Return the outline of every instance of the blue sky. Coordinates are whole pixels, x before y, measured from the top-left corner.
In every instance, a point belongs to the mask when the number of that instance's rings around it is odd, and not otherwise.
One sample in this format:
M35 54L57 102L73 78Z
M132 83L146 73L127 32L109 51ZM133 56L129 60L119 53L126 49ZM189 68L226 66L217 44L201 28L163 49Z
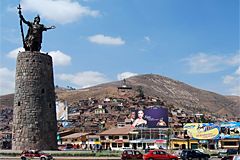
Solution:
M135 0L20 0L23 10L23 14L26 20L32 21L35 16L39 14L41 18L41 23L47 26L55 25L56 29L45 32L43 36L42 52L48 52L53 57L54 65L55 84L64 87L69 86L81 88L111 81L115 81L135 75L151 73L162 75L186 83L195 87L225 95L240 95L240 66L239 27L239 0ZM0 29L0 94L14 93L14 79L17 51L21 50L22 44L20 32L19 19L16 7L19 3L19 0L1 0L0 5L1 18ZM24 31L26 36L27 26L24 25Z

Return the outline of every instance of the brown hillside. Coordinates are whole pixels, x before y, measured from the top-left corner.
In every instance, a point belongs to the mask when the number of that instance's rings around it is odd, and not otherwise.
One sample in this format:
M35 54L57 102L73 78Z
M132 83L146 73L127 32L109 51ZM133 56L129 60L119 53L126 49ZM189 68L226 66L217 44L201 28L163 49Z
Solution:
M14 94L10 94L6 95L0 96L0 109L3 108L12 108L13 104Z
M227 97L222 95L207 91L195 88L191 86L178 81L173 80L166 77L161 76L152 74L147 74L129 78L126 80L128 85L133 87L132 95L137 96L139 88L142 88L145 96L150 96L157 97L168 106L173 106L183 108L192 112L201 112L216 113L220 115L227 114L231 116L240 116L239 101L236 100L239 96L231 97ZM121 86L121 81L116 82L108 83L100 85L86 89L74 90L69 90L62 92L57 92L58 98L61 99L67 100L70 104L76 102L81 99L86 99L92 97L97 99L101 99L105 97L121 97L117 88L119 86Z
M133 90L129 94L135 97L139 92L139 88L143 88L140 90L143 90L145 97L150 96L157 97L168 106L172 106L190 111L194 113L199 112L217 113L221 116L227 114L231 116L235 116L239 117L240 113L240 108L239 110L240 102L240 96L225 96L211 92L195 88L189 85L183 83L179 81L173 80L169 78L158 75L149 74L132 77L127 79L127 85L132 86ZM122 97L118 91L117 87L122 85L120 81L117 81L92 87L85 89L74 90L60 89L56 89L56 94L58 99L63 100L67 100L69 105L76 103L82 99L87 99L91 97L98 99L102 99L105 97ZM0 96L0 107L7 106L13 107L13 94L9 94L11 95Z

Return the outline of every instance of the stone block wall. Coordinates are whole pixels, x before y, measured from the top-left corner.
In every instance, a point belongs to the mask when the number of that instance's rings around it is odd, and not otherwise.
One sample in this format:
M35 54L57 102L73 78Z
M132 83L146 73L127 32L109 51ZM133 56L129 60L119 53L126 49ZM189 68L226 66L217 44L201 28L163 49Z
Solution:
M37 52L24 51L26 52L19 52L17 59L16 71L15 90L14 104L13 119L13 132L12 149L16 150L33 149L48 150L52 150L57 149L57 139L56 141L57 131L56 109L55 98L53 71L52 59L49 55Z

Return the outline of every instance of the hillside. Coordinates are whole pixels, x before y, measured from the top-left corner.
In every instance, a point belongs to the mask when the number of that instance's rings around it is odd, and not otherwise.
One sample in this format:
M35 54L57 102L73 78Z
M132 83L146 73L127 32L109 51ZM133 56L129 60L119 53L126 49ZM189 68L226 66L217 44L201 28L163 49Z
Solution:
M173 80L159 75L147 74L133 77L126 79L127 85L131 86L134 90L130 93L133 97L139 94L139 87L143 92L146 97L150 96L153 97L157 97L167 106L173 106L178 108L182 108L186 110L190 110L194 112L210 112L218 114L221 118L221 115L236 116L240 116L239 101L240 97L236 96L225 96L211 92L195 88L182 82ZM58 98L66 100L71 104L76 103L78 100L93 97L97 99L101 99L105 97L121 97L121 96L117 88L119 86L121 86L121 82L117 81L118 82L114 82L100 85L86 89L74 90L57 91Z
M140 87L143 91L145 96L157 97L165 104L186 109L186 110L201 111L203 110L216 113L223 114L227 114L231 116L240 116L240 110L239 108L240 104L240 96L225 96L211 92L195 88L179 81L173 80L159 75L149 74L141 75L129 78L126 80L127 84L134 89L127 95L130 96L137 96ZM121 81L114 82L103 84L85 89L74 90L60 89L56 89L56 94L58 99L63 100L67 100L69 104L75 103L81 99L86 99L92 97L98 99L102 99L106 97L122 97L119 92L120 91L116 88L122 85ZM13 104L13 93L8 95L0 96L0 108L4 107L11 107Z

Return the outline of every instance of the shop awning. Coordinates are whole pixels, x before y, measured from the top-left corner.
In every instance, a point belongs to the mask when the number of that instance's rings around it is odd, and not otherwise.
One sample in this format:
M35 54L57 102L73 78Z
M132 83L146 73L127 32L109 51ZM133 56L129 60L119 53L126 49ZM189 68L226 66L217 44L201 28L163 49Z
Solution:
M114 141L117 143L123 143L123 140L120 140L118 139Z
M167 141L163 139L162 139L155 140L155 143L161 143L162 144L167 142Z
M139 140L131 140L128 142L133 143L141 143L141 140L137 139Z

